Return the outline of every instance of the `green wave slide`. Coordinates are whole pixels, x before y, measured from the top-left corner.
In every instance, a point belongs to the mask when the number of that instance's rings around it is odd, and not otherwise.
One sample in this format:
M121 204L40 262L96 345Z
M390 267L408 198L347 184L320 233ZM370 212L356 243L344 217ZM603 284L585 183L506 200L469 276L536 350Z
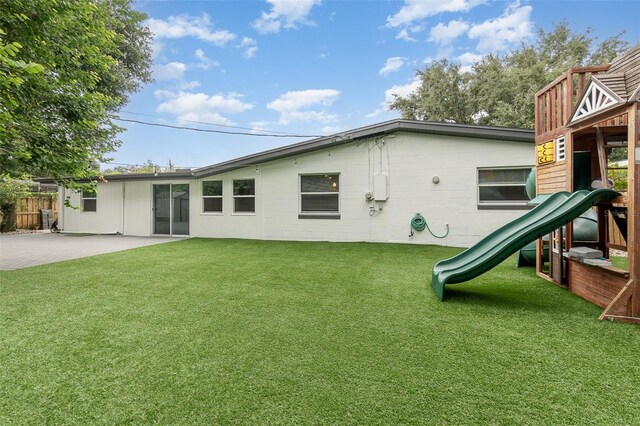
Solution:
M572 221L593 206L602 201L607 201L621 195L617 192L609 189L600 189L592 191L582 190L574 193L566 192L555 193L524 215L493 232L476 244L458 255L438 262L434 265L432 273L432 286L439 300L444 300L445 285L464 282L474 278L488 271L499 264L511 255L526 245L559 228Z

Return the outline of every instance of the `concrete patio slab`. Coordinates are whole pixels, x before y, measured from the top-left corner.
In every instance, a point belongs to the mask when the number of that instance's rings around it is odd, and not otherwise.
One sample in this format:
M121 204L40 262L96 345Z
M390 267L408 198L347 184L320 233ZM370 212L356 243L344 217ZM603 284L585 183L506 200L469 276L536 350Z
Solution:
M39 265L87 257L130 249L145 246L175 241L182 239L178 237L142 237L115 235L55 234L48 232L43 232L24 234L0 235L0 270L14 270Z

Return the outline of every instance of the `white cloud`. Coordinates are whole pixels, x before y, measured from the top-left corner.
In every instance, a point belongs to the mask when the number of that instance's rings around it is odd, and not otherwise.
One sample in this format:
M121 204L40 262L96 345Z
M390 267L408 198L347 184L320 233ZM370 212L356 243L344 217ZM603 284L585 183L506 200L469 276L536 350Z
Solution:
M151 51L151 58L154 59L158 58L161 52L164 48L164 43L155 38L152 40Z
M392 103L395 99L394 95L404 97L408 96L417 90L420 86L420 79L416 76L412 81L404 85L395 85L385 91L385 103L387 104Z
M458 57L458 59L462 65L471 65L482 60L483 56L484 55L475 54L468 52L466 52Z
M340 91L332 89L307 89L309 90L297 91L290 91L282 95L277 99L271 102L267 106L267 108L280 112L291 111L298 110L305 107L317 104L328 106L334 102L340 94Z
M252 23L253 28L257 30L260 34L276 33L280 31L281 24L279 20L271 18L267 14L263 12L261 17Z
M378 108L371 113L364 115L368 118L375 118L387 110L384 108Z
M254 29L263 34L279 32L282 27L286 29L292 29L297 28L298 24L313 25L313 22L307 18L313 6L321 4L321 0L266 0L272 7L270 13L262 12L260 17L253 22Z
M379 70L379 75L385 76L391 73L399 70L406 62L406 58L400 57L391 57L386 60L384 67Z
M453 20L446 24L439 23L431 29L429 40L441 44L448 44L466 32L469 28L469 24L460 19L458 20Z
M242 102L241 98L242 96L236 93L208 95L204 93L193 93L181 91L177 92L173 92L164 90L158 90L153 93L158 100L166 100L158 105L157 111L172 114L179 120L184 121L199 121L217 124L233 124L233 122L221 114L229 114L240 113L252 109L253 105L249 103Z
M469 72L473 72L473 65L478 62L482 60L483 55L476 54L468 52L458 56L458 60L461 64L460 71L462 73Z
M270 132L271 130L269 129L270 125L271 124L267 121L258 121L254 122L250 122L251 132L255 133L259 133Z
M242 41L239 46L239 48L244 49L245 49L243 54L246 59L250 59L253 58L258 50L257 44L256 40L253 39L249 37L244 37Z
M420 80L418 76L415 76L412 81L406 84L402 85L395 85L385 91L385 100L381 103L379 108L368 114L366 114L366 118L374 118L387 111L389 111L389 105L396 100L394 94L405 98L417 90L420 86Z
M185 72L190 68L194 66L194 64L187 66L186 64L179 62L171 62L166 64L152 66L153 74L156 80L161 81L177 81L174 87L179 87L180 90L186 90L195 88L201 85L199 81L184 81ZM200 67L203 63L195 64L196 67ZM156 91L159 93L163 93L165 91Z
M416 39L410 36L408 30L403 28L404 29L401 29L395 37L396 39L403 40L409 42L414 42L417 40Z
M437 59L449 59L451 55L452 55L454 51L454 47L451 45L442 45L437 49L436 56Z
M341 131L343 129L337 126L326 126L321 129L321 133L325 135L328 135L337 133Z
M165 20L152 18L147 21L147 24L154 35L156 39L174 39L188 37L193 37L205 41L210 42L218 46L223 46L236 38L236 35L226 30L214 30L211 22L207 13L199 17L187 15L183 15L171 16Z
M179 85L181 91L182 90L188 90L193 89L200 86L201 85L200 82L193 80L195 81L185 82Z
M416 21L441 13L448 12L467 12L476 6L486 2L488 0L405 0L403 7L394 15L387 17L387 26L392 28L409 25Z
M277 99L267 104L267 108L276 111L280 113L279 124L287 124L293 121L316 121L328 123L337 121L337 115L326 112L322 107L329 107L339 97L340 91L332 89L309 89L300 91L291 91L282 95ZM306 109L311 107L315 107L314 109ZM317 107L320 107L319 111Z
M508 6L503 14L497 18L487 20L482 23L474 25L471 27L468 33L469 38L478 40L477 50L481 52L493 52L503 50L531 36L533 26L530 17L532 11L532 7L528 5L521 8L517 2Z
M176 62L172 62L162 65L155 65L153 68L153 73L154 77L158 80L182 80L187 67L184 63Z
M316 111L311 110L307 111L298 111L282 112L280 118L279 123L285 125L295 121L312 122L316 122L329 123L336 122L338 118L336 114L332 114L325 111Z
M153 92L156 99L160 100L164 98L171 98L175 96L175 93L167 90L159 89Z
M200 61L194 65L196 67L205 70L220 66L220 63L218 61L208 58L202 49L199 48L194 52L194 56Z

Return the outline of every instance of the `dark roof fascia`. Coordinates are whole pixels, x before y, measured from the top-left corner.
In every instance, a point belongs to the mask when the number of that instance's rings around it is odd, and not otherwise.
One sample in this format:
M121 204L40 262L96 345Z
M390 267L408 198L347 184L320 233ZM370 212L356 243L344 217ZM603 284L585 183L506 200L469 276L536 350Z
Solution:
M193 171L187 171L185 172L173 172L151 173L141 173L119 174L104 175L104 180L108 181L131 180L147 180L151 179L156 180L168 180L185 179L189 179L193 177Z
M354 142L367 138L379 137L397 132L406 132L488 139L527 143L534 144L534 131L529 129L467 125L452 123L442 123L406 120L392 120L325 137L318 138L303 142L294 144L220 163L194 170L193 175L198 178L224 173L244 167L251 166L292 156Z
M291 156L301 154L348 143L352 140L341 134L328 137L319 138L270 150L257 153L208 166L194 170L193 175L197 178L218 174L261 163L272 161Z
M174 172L152 173L141 173L119 174L112 174L102 175L103 178L96 176L92 178L88 178L75 180L75 182L80 183L99 182L104 181L108 182L110 181L133 180L150 180L148 179L161 180L190 179L194 176L191 171L186 172ZM42 183L50 183L59 184L59 182L52 178L39 178L33 180Z
M322 137L261 152L185 172L105 175L105 180L110 181L133 180L155 180L201 178L227 172L292 156L355 142L368 138L379 137L398 132L403 132L429 134L497 140L524 143L534 143L534 130L530 129L473 125L396 119L363 127L329 136ZM51 180L42 180L42 182L54 182Z
M529 129L505 127L501 127L447 123L419 121L402 120L398 120L398 130L403 130L408 132L434 134L498 140L528 143L534 143L534 129Z

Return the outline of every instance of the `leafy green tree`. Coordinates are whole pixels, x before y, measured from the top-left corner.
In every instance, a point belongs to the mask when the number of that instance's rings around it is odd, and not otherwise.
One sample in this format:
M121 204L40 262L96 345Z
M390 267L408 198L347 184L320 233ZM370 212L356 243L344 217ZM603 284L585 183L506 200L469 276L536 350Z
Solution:
M31 62L27 63L22 60L16 58L22 46L20 43L14 42L6 44L3 41L5 32L0 29L0 87L4 88L8 87L21 85L24 81L23 75L28 74L34 74L44 71L42 65ZM0 102L7 102L11 99L0 99Z
M417 71L421 84L417 91L405 98L396 96L391 108L401 110L404 119L455 122L463 122L472 112L472 106L468 100L467 94L469 82L469 75L460 72L460 66L443 59L432 64L423 71Z
M0 9L0 29L4 32L0 45L6 53L0 56L0 106L2 125L0 129L0 177L14 178L25 175L51 177L73 188L79 187L74 181L90 178L99 173L98 164L120 144L117 135L120 130L110 118L126 103L128 96L146 82L150 82L151 34L143 24L146 15L134 11L131 6L131 0L4 0ZM15 55L19 55L18 71L22 66L22 74L18 75L16 70Z
M549 33L539 29L534 41L504 55L489 54L474 65L472 72L462 73L457 65L442 61L435 62L418 73L421 84L416 92L406 97L397 96L390 105L391 109L400 111L403 118L436 121L453 121L459 123L532 128L534 124L535 102L535 93L571 67L608 63L629 46L621 38L622 34L610 37L596 46L588 31L584 34L573 33L566 22L560 22Z
M8 177L4 177L0 179L0 232L6 232L15 231L16 227L16 204L19 199L28 195L29 189L26 179L16 179Z
M140 173L153 173L161 170L160 166L154 163L149 159L147 162L141 165L119 166L104 170L103 174L117 174Z

